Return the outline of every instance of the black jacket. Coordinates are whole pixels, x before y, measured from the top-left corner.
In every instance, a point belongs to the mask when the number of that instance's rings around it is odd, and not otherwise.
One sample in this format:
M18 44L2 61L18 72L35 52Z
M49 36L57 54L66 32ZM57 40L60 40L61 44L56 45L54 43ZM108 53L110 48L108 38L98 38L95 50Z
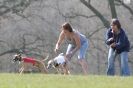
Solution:
M121 52L128 51L129 52L130 47L130 43L126 34L125 35L125 31L122 29L119 30L121 31L117 34L115 34L113 33L111 28L107 31L106 36L106 44L109 45L113 43L116 43L116 47L114 47L114 51L115 49L119 55ZM109 41L111 37L112 39L113 37L113 41Z

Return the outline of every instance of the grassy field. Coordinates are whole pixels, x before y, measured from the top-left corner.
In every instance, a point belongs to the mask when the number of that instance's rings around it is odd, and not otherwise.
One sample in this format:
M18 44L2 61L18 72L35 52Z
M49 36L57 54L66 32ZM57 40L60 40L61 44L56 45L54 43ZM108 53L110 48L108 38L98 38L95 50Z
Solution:
M2 73L4 74L0 74L0 88L133 88L133 77L122 77L114 76L116 77L99 76L90 75L88 76L82 76L78 75L72 76L73 75L69 76L55 75L34 74L25 74L21 75L17 74L6 74Z

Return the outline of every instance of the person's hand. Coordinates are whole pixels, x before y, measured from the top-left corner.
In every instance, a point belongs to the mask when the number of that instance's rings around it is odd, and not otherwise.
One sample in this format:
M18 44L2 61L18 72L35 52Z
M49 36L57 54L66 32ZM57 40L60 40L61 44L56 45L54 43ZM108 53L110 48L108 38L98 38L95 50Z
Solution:
M108 41L112 42L113 40L113 38L109 38Z
M54 51L56 54L59 49L57 48L56 48L55 47Z
M109 46L113 48L117 45L114 43L113 43Z
M69 59L71 59L72 55L72 53L68 53L67 55L66 53L66 58Z

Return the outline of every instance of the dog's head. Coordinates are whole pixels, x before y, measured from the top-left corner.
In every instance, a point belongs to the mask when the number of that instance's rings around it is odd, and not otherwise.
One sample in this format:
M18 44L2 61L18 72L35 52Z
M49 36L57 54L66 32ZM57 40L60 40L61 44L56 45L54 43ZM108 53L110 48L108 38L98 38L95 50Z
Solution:
M49 60L48 62L47 69L49 69L53 67L54 68L56 68L60 65L56 62L58 61L56 61L52 59L53 60Z
M21 54L16 54L15 56L14 54L13 62L21 61L22 59Z
M53 67L54 60L49 60L47 65L47 69L49 69Z

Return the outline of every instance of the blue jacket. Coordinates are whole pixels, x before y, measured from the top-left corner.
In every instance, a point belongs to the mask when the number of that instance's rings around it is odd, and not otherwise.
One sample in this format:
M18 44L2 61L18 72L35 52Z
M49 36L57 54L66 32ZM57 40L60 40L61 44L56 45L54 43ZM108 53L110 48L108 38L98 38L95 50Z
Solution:
M115 49L119 55L120 53L125 51L129 52L130 47L130 43L126 34L125 35L125 31L122 29L119 30L121 31L117 34L115 34L113 33L111 28L107 31L106 36L106 44L109 45L113 43L116 43L116 47L114 47L114 51ZM110 38L113 38L112 42L111 40L110 42Z

